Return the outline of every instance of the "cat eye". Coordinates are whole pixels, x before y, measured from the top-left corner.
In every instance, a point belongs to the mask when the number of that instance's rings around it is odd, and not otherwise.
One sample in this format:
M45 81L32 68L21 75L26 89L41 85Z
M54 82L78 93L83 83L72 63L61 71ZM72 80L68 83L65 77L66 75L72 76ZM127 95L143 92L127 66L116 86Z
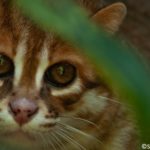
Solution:
M53 86L58 87L63 87L68 85L73 82L76 76L76 70L75 66L74 66L71 64L67 62L60 62L58 63L57 63L48 68L45 73L45 80L50 84Z
M0 54L0 78L1 78L13 75L14 70L14 66L12 60L8 57L6 55Z

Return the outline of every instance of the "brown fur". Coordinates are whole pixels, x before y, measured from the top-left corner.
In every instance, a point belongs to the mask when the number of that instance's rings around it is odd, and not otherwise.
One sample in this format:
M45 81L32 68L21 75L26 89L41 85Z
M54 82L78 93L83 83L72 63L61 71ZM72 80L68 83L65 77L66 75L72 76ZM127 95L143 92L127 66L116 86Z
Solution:
M16 125L11 113L7 112L6 118L10 117L13 121L3 124L7 127L4 131L4 134L0 131L0 135L6 143L10 143L8 139L13 139L17 141L17 137L12 134L11 132L18 133L18 129L23 130L23 134L26 145L30 147L34 146L37 149L42 149L43 144L37 132L41 134L47 141L58 142L56 138L48 136L43 131L49 132L54 131L57 124L46 123L47 120L52 119L61 118L63 123L74 126L76 128L90 135L88 136L74 132L66 133L62 132L77 142L76 147L69 143L70 140L65 140L62 136L57 135L59 139L63 141L66 148L71 150L78 149L84 149L78 144L80 144L88 150L121 150L136 150L136 135L135 130L127 110L121 102L113 100L118 98L107 84L103 81L102 77L98 76L92 64L87 57L83 55L70 45L52 33L46 33L40 29L33 23L29 20L24 18L17 8L10 6L10 0L0 0L0 53L3 53L14 61L17 54L17 47L22 40L26 39L25 57L23 65L23 69L21 77L17 86L14 86L13 79L0 79L0 80L4 80L4 85L0 88L0 130L3 126L1 123L3 120L1 113L8 109L10 101L24 97L36 102L40 108L38 113L42 113L42 122L36 122L33 126L34 116L25 126L21 127ZM59 89L52 86L45 82L44 78L42 77L40 88L36 87L35 80L41 59L41 51L44 45L48 51L48 64L43 73L43 77L47 68L52 65L64 60L74 65L77 69L77 76L80 80L80 90L76 92L70 90L75 83L75 81L66 87ZM106 28L107 31L115 32L121 23L125 15L126 10L124 4L118 3L99 11L93 16L93 20L95 20ZM79 0L78 3L85 7L90 11L92 15L101 7L101 3L97 0L85 0L83 1ZM65 88L72 92L64 93ZM54 144L58 150L61 148L56 144ZM99 96L104 96L106 99L100 99ZM53 148L52 144L48 144L49 148ZM88 99L92 94L93 94L92 98ZM15 130L12 126L17 126ZM36 133L31 132L35 129ZM12 132L8 131L12 128ZM83 121L84 118L86 122Z

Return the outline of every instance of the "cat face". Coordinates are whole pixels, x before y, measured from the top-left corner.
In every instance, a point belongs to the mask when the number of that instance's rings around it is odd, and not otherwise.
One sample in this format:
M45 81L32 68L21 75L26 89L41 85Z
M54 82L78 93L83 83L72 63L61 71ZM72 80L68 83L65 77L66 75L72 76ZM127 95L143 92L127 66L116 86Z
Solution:
M77 119L78 117L89 120L98 116L103 110L107 104L104 100L102 96L109 97L111 93L109 89L97 75L97 74L87 57L52 33L45 33L29 21L23 18L18 11L11 9L12 13L8 12L5 12L5 16L0 17L2 21L0 31L0 136L4 139L15 139L16 141L22 137L24 141L27 140L33 144L42 139L41 136L48 139L60 134L61 138L64 138L63 134L69 130L70 130L70 134L78 133L71 125L82 129L90 125ZM117 4L104 9L93 16L93 20L103 25L107 31L112 32L116 31L124 16L123 8L125 7L121 4ZM100 103L98 99L102 99Z
M52 37L38 38L33 40L31 36L32 35L39 37L37 34L38 31L30 28L30 32L22 35L22 41L19 41L15 51L12 55L8 54L7 51L0 54L1 62L1 84L0 91L1 89L0 117L1 119L0 126L4 133L15 132L20 129L27 133L32 134L37 131L42 133L51 131L53 129L57 128L57 123L62 121L64 116L76 116L83 111L93 111L92 107L95 107L88 103L88 99L86 103L83 97L86 93L96 87L100 84L97 80L93 70L91 66L88 61L84 58L74 49L65 43L57 39L54 44ZM104 90L103 83L101 83L102 87ZM90 110L87 109L91 106Z

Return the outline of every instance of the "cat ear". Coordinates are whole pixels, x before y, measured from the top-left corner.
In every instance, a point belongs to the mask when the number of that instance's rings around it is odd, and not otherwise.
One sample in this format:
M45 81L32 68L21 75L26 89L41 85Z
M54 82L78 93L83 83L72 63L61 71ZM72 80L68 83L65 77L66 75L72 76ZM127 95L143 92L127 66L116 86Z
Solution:
M122 3L118 2L106 7L107 8L104 8L96 13L92 18L92 20L93 20L98 24L102 25L106 31L112 34L116 32L119 28L119 27L121 24L125 16L127 11L126 6Z

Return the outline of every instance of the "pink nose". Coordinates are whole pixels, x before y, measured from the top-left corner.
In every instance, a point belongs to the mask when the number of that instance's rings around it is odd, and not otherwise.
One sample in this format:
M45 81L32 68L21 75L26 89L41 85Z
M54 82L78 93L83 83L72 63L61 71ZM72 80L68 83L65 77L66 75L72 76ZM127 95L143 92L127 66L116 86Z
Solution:
M9 107L10 105L10 109L16 122L21 126L29 121L33 116L34 115L35 115L38 110L38 108L37 104L33 101L29 100L25 98L20 98L22 99L17 99L10 102Z

